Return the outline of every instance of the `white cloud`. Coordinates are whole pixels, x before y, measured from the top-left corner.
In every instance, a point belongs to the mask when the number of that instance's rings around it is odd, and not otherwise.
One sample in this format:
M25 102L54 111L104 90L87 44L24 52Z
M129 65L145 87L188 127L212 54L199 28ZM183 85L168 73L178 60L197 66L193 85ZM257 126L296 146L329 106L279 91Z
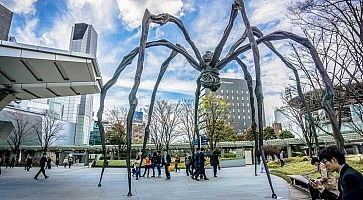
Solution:
M0 0L0 4L1 4L7 8L11 11L17 14L23 15L30 14L35 14L36 10L35 8L35 4L37 0Z
M147 9L153 14L168 13L177 17L185 14L184 11L186 9L192 9L190 3L184 4L182 0L165 0L161 2L160 1L148 0L137 1L133 0L117 0L117 3L119 11L119 15L122 22L123 22L127 29L132 30L130 29L138 28L141 24L145 9Z
M34 19L27 20L24 26L22 27L16 27L15 30L16 38L17 40L23 42L21 43L34 44L38 44L38 46L41 42L37 37L35 33L35 31L38 25L38 21L40 21L36 18L32 18Z

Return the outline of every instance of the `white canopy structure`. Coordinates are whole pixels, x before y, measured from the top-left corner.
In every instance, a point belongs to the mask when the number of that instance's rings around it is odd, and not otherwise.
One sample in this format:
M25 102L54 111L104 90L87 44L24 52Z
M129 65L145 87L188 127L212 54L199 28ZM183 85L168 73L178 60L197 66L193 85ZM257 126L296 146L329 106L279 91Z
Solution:
M49 98L63 96L69 96L99 93L103 84L99 67L95 56L88 54L55 49L31 45L22 44L0 40L0 110L14 100L26 100L40 98Z

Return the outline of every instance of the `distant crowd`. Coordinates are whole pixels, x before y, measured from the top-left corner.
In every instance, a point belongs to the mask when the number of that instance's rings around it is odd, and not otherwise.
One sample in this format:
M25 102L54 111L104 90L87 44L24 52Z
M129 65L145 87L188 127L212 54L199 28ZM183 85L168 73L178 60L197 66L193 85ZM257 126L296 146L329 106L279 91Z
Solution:
M139 180L140 177L149 177L151 173L151 177L161 177L161 168L164 168L166 181L171 178L170 172L172 161L170 154L164 149L162 156L160 151L156 151L152 153L154 154L143 155L141 151L138 152L136 156L136 161L133 162L132 176ZM206 157L204 152L204 148L198 148L190 155L185 156L184 159L185 169L186 175L197 181L202 180L209 180L206 175L205 170ZM213 151L213 152L210 156L210 164L213 168L213 173L214 177L217 177L217 169L220 169L219 160L218 156L217 151ZM174 172L180 172L179 164L181 163L181 159L177 154L174 159ZM142 172L142 168L144 168L143 174Z

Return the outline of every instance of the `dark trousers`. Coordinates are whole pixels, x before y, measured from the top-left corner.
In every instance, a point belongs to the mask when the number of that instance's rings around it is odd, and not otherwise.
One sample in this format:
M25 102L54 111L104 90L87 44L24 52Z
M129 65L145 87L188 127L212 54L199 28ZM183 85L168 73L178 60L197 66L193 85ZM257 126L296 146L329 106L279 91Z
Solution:
M186 165L186 173L188 177L189 175L190 173L192 176L192 172L190 166L191 165L187 165L186 163L185 167Z
M157 169L158 173L158 177L162 176L161 175L161 169L160 164L155 164L155 166Z
M284 166L285 162L284 163L284 159L280 159L280 165L281 167Z
M213 165L213 169L214 177L218 176L217 175L217 168L218 166L217 165Z
M26 170L29 171L31 167L31 164L27 164L26 166Z
M147 177L149 177L149 173L150 169L151 166L149 165L145 165L145 170L143 174L143 178L145 175L147 170Z
M169 179L170 179L169 165L165 165L165 170L166 178Z
M199 166L197 167L195 172L194 174L194 178L197 179L198 179L199 176L201 176L201 178L207 179L205 172L205 170L204 165Z
M38 177L40 173L43 173L44 177L47 177L45 173L45 171L44 167L41 167L35 177L36 179Z

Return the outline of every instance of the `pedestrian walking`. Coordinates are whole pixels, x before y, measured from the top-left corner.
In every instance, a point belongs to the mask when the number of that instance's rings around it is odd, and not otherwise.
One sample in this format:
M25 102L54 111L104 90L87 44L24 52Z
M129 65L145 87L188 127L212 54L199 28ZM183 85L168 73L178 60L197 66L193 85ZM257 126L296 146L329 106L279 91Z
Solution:
M171 158L169 154L168 154L166 150L164 150L164 154L162 158L162 164L165 168L165 172L166 178L165 180L169 180L171 178L170 176L169 167L171 162Z
M213 168L214 177L217 177L217 169L219 166L219 162L218 155L216 150L214 150L212 154L210 156L210 163Z
M196 170L193 177L192 178L198 181L199 175L201 179L204 178L204 180L210 180L206 177L205 170L205 162L206 160L204 154L204 148L199 149L198 147L197 152L195 158L195 164Z
M48 157L47 160L47 164L46 168L49 169L51 169L51 163L52 161L50 157Z
M34 179L37 180L38 180L38 177L40 173L44 173L43 174L46 180L49 176L46 175L45 170L45 166L47 161L46 154L47 153L43 153L43 155L41 159L40 160L40 168L38 172L35 176Z
M14 156L13 155L10 163L10 168L14 168L15 166L15 164L16 160Z
M70 169L72 164L73 166L73 157L69 157L68 160L68 165Z
M190 173L191 174L192 174L191 167L191 162L192 156L188 155L186 157L185 155L185 159L186 173L188 177Z
M161 177L161 162L162 164L161 152L159 151L157 151L156 157L156 161L155 166L157 169L158 173L158 177Z
M68 162L68 158L65 158L63 161L64 168L66 168L66 165L67 167L69 160Z
M9 166L10 168L10 159L8 155L5 159L5 164L6 170Z
M260 163L260 173L265 173L266 172L265 167L264 165L262 156L259 157Z
M56 157L56 166L59 167L59 157Z
M145 177L146 171L147 173L147 177L149 177L149 174L151 166L151 162L150 155L148 155L144 157L144 163L145 169L143 174L142 177Z
M180 168L178 166L180 162L180 157L178 156L176 156L174 162L174 168L175 172L179 172L178 171L180 172Z
M157 152L153 152L153 154L151 158L151 162L152 176L150 177L155 177L155 170L157 159Z
M280 161L280 166L283 167L285 163L284 160L284 152L282 149L280 153L280 159L279 157Z
M133 164L132 175L133 177L136 176L136 180L138 180L140 176L140 169L141 171L139 164L139 162L138 161L134 161Z
M29 156L28 155L26 162L26 170L29 171L32 166L32 158Z

